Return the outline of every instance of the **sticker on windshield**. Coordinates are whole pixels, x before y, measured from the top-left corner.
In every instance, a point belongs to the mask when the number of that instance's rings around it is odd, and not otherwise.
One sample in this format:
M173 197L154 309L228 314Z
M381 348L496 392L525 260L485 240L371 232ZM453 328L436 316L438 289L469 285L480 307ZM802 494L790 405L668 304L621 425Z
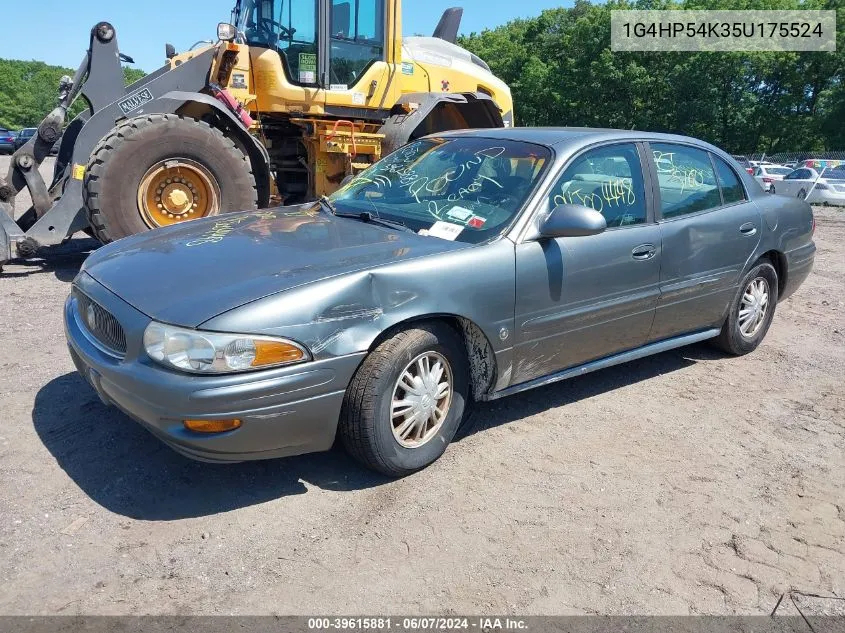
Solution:
M302 83L306 83L311 84L316 83L317 59L316 54L310 53L299 53L299 81Z
M465 221L470 218L473 214L473 212L465 208L458 206L454 206L449 210L447 211L446 216L449 218L461 221Z
M478 216L474 216L468 221L467 226L478 229L482 228L486 222L486 218Z
M454 241L460 234L463 230L463 226L442 221L438 221L428 229L424 235L432 236L451 241ZM423 234L422 231L419 233Z

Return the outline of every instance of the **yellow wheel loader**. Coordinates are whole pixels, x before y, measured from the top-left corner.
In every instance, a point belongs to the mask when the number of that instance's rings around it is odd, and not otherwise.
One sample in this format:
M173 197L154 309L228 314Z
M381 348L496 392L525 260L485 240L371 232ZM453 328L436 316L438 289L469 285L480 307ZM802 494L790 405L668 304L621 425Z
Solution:
M131 85L125 87L121 63L132 60L119 52L114 26L104 21L91 29L89 49L75 76L61 79L58 106L42 121L35 136L14 153L8 175L0 177L0 249L0 262L35 255L40 247L60 243L81 229L105 242L150 229L225 212L307 201L336 190L342 181L412 139L443 130L510 126L514 123L510 89L491 73L487 63L455 44L463 10L447 9L432 37L402 37L401 0L237 0L230 22L218 24L218 41L180 54L168 43L165 66ZM52 181L48 186L37 169L63 131ZM26 187L33 205L15 220L14 199ZM88 107L64 128L68 108L80 96Z

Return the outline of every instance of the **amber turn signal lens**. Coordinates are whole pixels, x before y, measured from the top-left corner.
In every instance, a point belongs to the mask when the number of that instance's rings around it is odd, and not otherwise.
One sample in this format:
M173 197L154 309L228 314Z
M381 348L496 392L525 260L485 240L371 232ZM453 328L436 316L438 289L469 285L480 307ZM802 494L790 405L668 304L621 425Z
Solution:
M257 340L254 342L255 348L255 357L251 365L254 367L260 367L270 365L274 365L302 360L304 356L304 352L298 347L283 342L273 341Z
M228 419L226 420L184 420L183 423L186 429L196 432L203 433L220 433L238 429L242 424L241 420L237 419Z

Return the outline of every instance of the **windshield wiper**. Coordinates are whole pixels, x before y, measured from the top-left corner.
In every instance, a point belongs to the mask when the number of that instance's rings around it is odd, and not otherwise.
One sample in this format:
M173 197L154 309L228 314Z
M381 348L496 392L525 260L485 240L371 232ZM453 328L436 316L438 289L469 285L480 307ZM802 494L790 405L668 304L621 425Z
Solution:
M367 211L350 213L351 212L339 212L335 211L334 214L337 217L347 218L359 220L368 223L378 224L387 228L393 228L409 232L416 232L410 228L400 221L386 219L374 216L371 212Z
M318 202L323 209L327 211L333 215L337 215L337 210L334 204L327 196L324 195L319 198Z

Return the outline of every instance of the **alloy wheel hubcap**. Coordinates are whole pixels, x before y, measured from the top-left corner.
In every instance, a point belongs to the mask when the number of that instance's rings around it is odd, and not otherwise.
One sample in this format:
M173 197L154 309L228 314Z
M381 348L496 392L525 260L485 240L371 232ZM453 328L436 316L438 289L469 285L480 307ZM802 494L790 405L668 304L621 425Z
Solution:
M451 403L453 382L451 368L447 360L437 352L429 351L418 356L409 363L402 372L394 387L391 405L391 424L394 437L399 444L406 448L418 448L432 439L440 429L448 414Z
M765 278L759 277L751 281L745 288L739 310L738 321L740 333L746 338L752 338L761 328L768 312L769 304L769 285Z

